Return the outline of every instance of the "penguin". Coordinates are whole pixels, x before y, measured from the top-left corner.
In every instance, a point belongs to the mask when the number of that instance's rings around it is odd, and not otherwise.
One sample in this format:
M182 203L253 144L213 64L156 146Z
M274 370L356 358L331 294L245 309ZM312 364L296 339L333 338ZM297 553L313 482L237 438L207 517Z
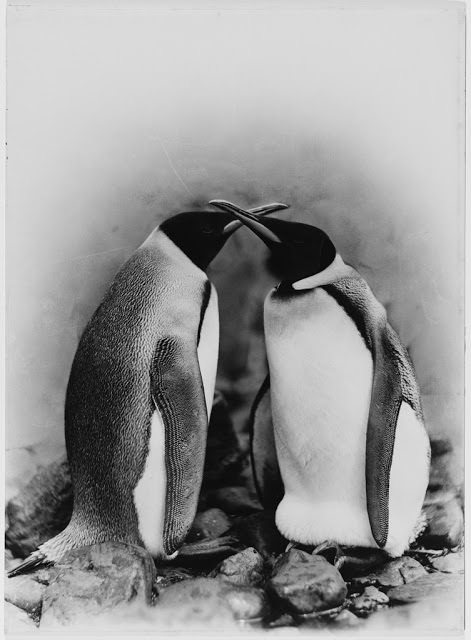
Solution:
M118 272L103 300L84 330L72 364L65 400L65 437L74 493L73 510L69 524L62 532L44 543L8 575L12 577L41 565L55 563L70 549L112 540L145 547L155 559L171 560L181 547L195 516L203 471L207 430L213 400L219 344L218 294L206 275L207 267L241 223L229 212L225 214L215 210L184 212L167 219L155 229ZM261 215L286 208L284 204L275 203L250 210Z
M255 482L262 504L275 510L276 526L287 540L321 549L330 544L380 550L390 557L399 557L425 526L422 508L429 475L430 445L425 427L418 384L409 354L387 320L386 312L366 282L355 269L344 262L326 233L311 225L282 220L262 220L226 201L210 202L225 212L231 212L265 242L281 274L281 282L267 295L264 305L264 328L269 374L258 394L251 413L251 445Z

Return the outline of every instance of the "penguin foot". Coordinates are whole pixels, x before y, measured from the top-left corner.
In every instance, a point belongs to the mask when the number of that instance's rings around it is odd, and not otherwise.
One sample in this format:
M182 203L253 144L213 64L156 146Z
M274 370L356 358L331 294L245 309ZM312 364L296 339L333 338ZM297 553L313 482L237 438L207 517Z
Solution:
M336 542L328 540L318 545L313 549L312 554L322 555L332 564L339 570L345 562L346 557L343 553L341 548Z
M50 560L48 560L46 555L40 551L36 551L31 554L25 561L18 566L14 568L7 573L7 577L9 578L26 573L32 570L48 565L53 564Z
M191 543L185 543L181 548L178 555L178 561L194 561L213 560L223 559L240 551L243 549L238 540L231 536L225 536L215 539L211 539L199 541Z

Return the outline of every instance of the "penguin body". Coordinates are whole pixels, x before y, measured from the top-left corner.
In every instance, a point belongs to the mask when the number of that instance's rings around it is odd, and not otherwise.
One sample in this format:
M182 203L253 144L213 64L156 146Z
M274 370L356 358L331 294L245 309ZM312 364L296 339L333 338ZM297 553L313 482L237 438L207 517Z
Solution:
M83 333L71 370L65 403L65 437L74 490L74 511L68 527L58 536L40 547L50 560L56 560L65 547L86 545L111 539L144 546L156 557L165 558L173 555L183 541L195 515L204 459L207 427L214 387L218 348L217 294L205 275L161 230L157 228L118 273L107 294ZM203 363L199 358L204 347Z
M282 282L267 296L264 307L264 323L269 375L257 397L251 416L252 458L256 485L262 502L269 508L276 505L276 523L281 533L292 542L317 545L328 540L340 545L381 548L391 556L400 556L424 525L421 510L428 481L430 449L424 424L417 381L407 351L387 321L386 312L362 277L343 261L324 232L309 225L273 220L259 221L249 214L219 203L223 210L231 211L267 243L277 259Z
M424 427L417 386L407 354L390 326L386 323L384 311L360 276L347 267L345 277L333 284L297 292L288 298L271 291L265 303L265 336L270 374L270 392L276 450L285 494L276 511L277 526L286 538L314 546L330 539L348 546L377 547L367 507L367 452L369 447L376 447L374 466L369 472L375 478L373 488L375 497L370 507L384 523L385 537L380 546L392 556L400 556L408 545L419 520L428 478L428 441ZM381 434L367 437L371 403L381 403L380 412L392 412L390 425L382 423ZM389 384L385 398L375 386L375 369L381 366ZM368 336L378 334L382 354L372 352ZM389 468L381 478L382 465Z
M173 558L183 543L195 516L203 472L207 430L213 400L219 345L219 328L217 295L204 270L239 224L232 215L213 211L183 212L167 220L155 229L118 272L110 288L82 334L72 366L65 400L65 436L74 494L73 514L65 530L43 544L22 564L9 573L10 577L47 562L56 562L67 550L110 540L143 546L157 559ZM287 207L276 203L255 209L260 215Z

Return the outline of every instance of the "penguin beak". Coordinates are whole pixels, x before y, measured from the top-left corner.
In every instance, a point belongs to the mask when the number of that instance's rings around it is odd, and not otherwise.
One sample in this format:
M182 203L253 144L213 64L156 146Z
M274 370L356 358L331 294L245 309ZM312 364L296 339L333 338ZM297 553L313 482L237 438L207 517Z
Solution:
M289 205L278 203L273 203L259 207L247 210L247 211L230 202L223 200L210 200L210 204L224 211L232 213L238 219L231 222L224 227L223 234L224 236L231 234L243 224L248 227L263 240L272 243L281 243L281 239L264 225L259 219L259 216L263 216L276 211L289 208Z

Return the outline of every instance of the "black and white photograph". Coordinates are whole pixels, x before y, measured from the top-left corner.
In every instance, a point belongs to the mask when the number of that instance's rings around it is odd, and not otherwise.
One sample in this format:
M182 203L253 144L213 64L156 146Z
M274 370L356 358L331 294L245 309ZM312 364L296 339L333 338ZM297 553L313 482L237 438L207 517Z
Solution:
M465 629L465 107L466 3L443 0L199 0L7 0L6 7L4 306L4 630L6 637L208 636L305 637L462 637Z

